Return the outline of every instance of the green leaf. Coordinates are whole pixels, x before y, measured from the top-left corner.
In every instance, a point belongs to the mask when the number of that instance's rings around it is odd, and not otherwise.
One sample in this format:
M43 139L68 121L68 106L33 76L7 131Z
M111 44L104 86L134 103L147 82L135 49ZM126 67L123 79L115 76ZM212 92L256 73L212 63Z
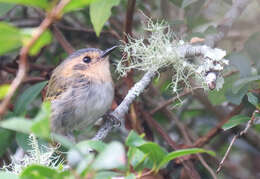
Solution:
M144 152L143 152L137 148L133 147L130 147L127 153L128 160L129 160L132 167L133 167L134 171L140 171L146 168L151 169L153 168L153 162L149 157L148 159L148 154L144 154Z
M45 82L36 83L38 84L33 85L24 91L18 98L15 104L14 111L14 112L16 115L20 115L25 112L26 109L31 102L39 95L41 91L45 86L47 83L47 81L43 81Z
M240 52L236 52L232 53L228 58L229 58L230 65L235 67L240 73L240 77L242 78L247 77L251 75L251 66L250 62L251 63L248 55L244 53Z
M104 143L100 141L94 141L88 140L90 141L82 141L77 144L72 148L69 150L67 158L68 161L71 166L75 166L79 164L82 165L77 167L77 171L82 172L82 169L80 168L84 168L83 171L89 163L92 162L92 158L87 157L90 155L93 155L89 152L92 151L94 148L94 150L100 153L101 152L105 149L107 145ZM84 165L83 167L81 166Z
M132 130L129 134L126 140L126 145L130 147L137 147L147 142L140 136L135 132Z
M102 29L105 23L109 18L111 15L111 10L113 6L117 6L120 2L120 0L98 0L93 3L90 4L90 15L91 23L92 23L97 36L99 36Z
M46 166L36 165L33 165L29 166L23 170L20 176L20 179L61 179L58 172L55 170Z
M148 142L138 147L137 148L141 150L143 153L148 155L148 156L157 167L162 161L167 154L167 152L157 144L152 142Z
M207 153L213 156L215 156L215 153L212 151L202 149L198 148L191 148L189 149L185 149L174 151L170 153L166 156L164 158L162 162L160 163L159 168L165 165L170 161L178 157L179 157L192 154L203 153Z
M236 81L233 85L232 89L233 93L237 93L239 90L245 86L247 86L252 82L260 80L260 75L255 75L257 76L253 76L242 78Z
M95 2L97 0L71 0L65 7L63 11L65 13L69 13L67 12L78 10L84 8L85 8L91 3Z
M242 123L245 123L250 120L250 117L242 115L235 115L237 116L233 116L227 123L225 123L222 127L223 130L227 130L232 128Z
M244 49L250 57L251 60L255 63L258 70L258 74L260 71L260 32L257 32L255 33L249 37L247 41L245 43L244 47L245 47Z
M258 98L250 92L248 94L247 92L248 100L249 102L256 107L258 106L259 102L258 103Z
M0 2L11 3L9 4L23 5L37 7L45 9L49 8L48 7L48 1L46 0L0 0Z
M106 148L98 155L96 159L93 163L92 165L93 169L100 170L104 169L105 170L106 170L123 167L124 166L126 161L125 156L125 152L124 147L121 143L117 142L113 142L109 144L108 144Z
M199 0L183 0L181 7L184 8L188 7L188 6L197 1Z
M172 2L175 6L180 7L181 7L183 0L170 0L170 2Z
M5 153L7 148L12 144L10 141L12 141L13 136L13 132L12 131L0 128L0 157ZM7 142L8 140L9 142Z
M14 5L6 3L0 3L0 16L3 16L14 7Z
M243 97L245 96L248 91L248 86L246 85L242 87L237 93L233 93L233 92L232 88L228 89L225 94L227 101L228 101L234 104L239 105L242 101Z
M20 47L22 44L20 30L15 27L9 24L4 22L0 22L0 55L4 54L5 53Z
M210 102L214 105L219 105L225 101L226 101L226 94L229 89L232 89L232 84L240 77L237 75L231 75L233 76L229 76L224 79L224 84L222 88L218 91L216 90L210 91L209 90L208 95Z
M136 176L132 173L130 174L126 177L124 178L127 179L136 179Z
M34 124L32 125L31 130L34 134L40 137L48 139L50 138L50 122L51 106L50 102L44 102L42 105L41 109L37 115L34 120Z
M94 177L94 179L108 179L109 177L109 179L114 177L117 178L115 177L120 175L120 174L116 172L106 171L100 171L102 172L98 172Z
M19 176L13 173L9 172L0 171L0 178L3 179L19 179Z
M30 55L35 55L40 51L42 47L47 45L51 43L52 39L52 35L50 31L48 30L46 30L37 40L33 46L31 48L29 52ZM21 31L22 35L22 40L24 45L26 45L31 38L34 33L34 31L37 29L33 28L26 28L28 29L24 29Z
M8 91L10 87L10 85L8 84L3 84L5 85L1 85L0 88L0 100L4 98L8 92Z
M0 127L7 129L16 131L28 134L31 132L30 130L33 123L33 121L23 118L19 118L17 117L15 118L11 118L0 122Z

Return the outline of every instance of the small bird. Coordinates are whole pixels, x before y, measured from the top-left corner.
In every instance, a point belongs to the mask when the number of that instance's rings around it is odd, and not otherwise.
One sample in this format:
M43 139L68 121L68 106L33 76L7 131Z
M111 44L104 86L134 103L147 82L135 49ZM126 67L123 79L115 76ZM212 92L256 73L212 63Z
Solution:
M45 100L51 102L51 128L52 132L65 136L71 140L75 141L73 134L75 130L78 131L83 130L92 125L110 109L114 96L114 86L111 75L108 56L117 46L115 46L104 51L94 48L81 49L73 53L59 65L56 68L53 72L47 86L46 96Z

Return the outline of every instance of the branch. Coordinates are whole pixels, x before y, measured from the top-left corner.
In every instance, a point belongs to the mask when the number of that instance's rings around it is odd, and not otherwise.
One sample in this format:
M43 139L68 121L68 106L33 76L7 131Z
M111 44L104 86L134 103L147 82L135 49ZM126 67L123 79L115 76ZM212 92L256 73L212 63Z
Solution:
M248 122L247 125L244 130L243 130L238 134L234 136L225 154L223 158L219 164L219 166L217 170L217 173L219 173L221 169L223 164L231 150L232 147L237 138L238 138L246 134L250 127L252 126L255 119L256 112L257 113L259 113L260 111L256 110L253 113L252 117L251 118Z
M65 7L70 0L62 0L57 6L52 9L52 10L43 21L40 26L36 29L32 37L28 43L24 46L22 48L20 52L19 67L18 72L10 87L6 96L0 105L0 116L4 115L12 97L26 76L27 70L27 57L30 49L47 28L51 25L52 22L59 18L63 8Z
M232 26L235 20L238 19L243 12L246 8L249 3L250 0L237 0L233 1L233 4L229 11L226 13L222 21L217 27L218 33L216 34L210 35L206 37L205 44L211 47L214 47L218 41L220 41L228 32Z
M149 84L156 73L154 72L149 72L149 71L145 73L145 74L139 82L138 82L131 88L126 96L119 106L110 114L121 122L122 122L124 115L128 112L129 108L129 107L133 102L136 97L140 95ZM93 140L103 140L113 128L113 122L110 120L106 120L105 124L99 130Z
M128 112L129 108L129 107L133 102L136 97L140 95L149 84L154 76L157 74L153 71L149 71L145 73L145 74L139 82L138 82L129 90L127 95L121 103L121 104L109 115L114 116L110 118L114 118L121 122L123 121L123 119L124 115ZM184 45L176 49L176 53L181 57L201 56L205 58L209 58L208 54L210 51L210 54L217 55L218 51L218 50L213 49L205 45L201 46ZM104 124L93 139L94 140L103 140L113 128L113 122L109 120L106 120L105 124Z
M132 36L132 29L133 17L136 1L137 0L128 0L127 9L126 18L125 16L124 32L125 32L123 40L126 42L128 41L127 36L128 35Z
M241 103L240 105L236 107L231 111L229 115L222 120L221 121L216 127L212 129L205 135L196 140L192 147L200 147L206 144L221 131L222 131L222 127L229 119L235 115L239 114L243 108L243 106Z
M63 35L62 33L57 26L58 25L53 24L52 26L53 28L53 32L57 40L61 45L65 51L69 54L73 53L75 50L71 45L66 39Z

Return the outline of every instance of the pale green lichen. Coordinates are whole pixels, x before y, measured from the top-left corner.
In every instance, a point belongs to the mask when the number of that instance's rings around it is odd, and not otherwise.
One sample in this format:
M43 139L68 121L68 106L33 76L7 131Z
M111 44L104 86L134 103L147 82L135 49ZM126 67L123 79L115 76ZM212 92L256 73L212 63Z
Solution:
M47 146L39 146L38 140L35 135L31 134L29 137L29 141L28 141L32 148L32 149L27 152L23 157L19 157L19 159L18 159L13 156L11 156L11 163L8 165L4 165L2 169L18 175L22 172L22 170L28 166L35 164L47 166L56 169L60 169L62 168L63 160L61 160L61 156L57 154L55 154L57 151L57 147Z
M168 67L173 71L172 81L171 85L173 92L178 95L178 92L185 88L191 88L190 79L194 79L201 88L208 89L209 83L207 76L208 72L212 70L218 72L222 70L224 65L228 64L228 62L222 58L226 55L226 52L220 49L212 49L206 46L201 46L201 50L204 54L203 59L199 56L194 58L190 61L186 58L184 54L179 52L179 48L189 44L182 40L178 40L173 32L171 31L170 26L163 22L161 23L158 22L154 23L148 18L146 27L143 29L149 34L147 38L141 37L137 39L131 38L133 37L128 37L128 43L124 43L121 48L125 56L118 62L117 67L117 71L123 76L127 74L130 70L135 69L143 71L155 71L159 73L158 71L163 68ZM221 79L216 81L218 89L222 86L223 78L219 78ZM220 73L216 73L216 78L221 77Z

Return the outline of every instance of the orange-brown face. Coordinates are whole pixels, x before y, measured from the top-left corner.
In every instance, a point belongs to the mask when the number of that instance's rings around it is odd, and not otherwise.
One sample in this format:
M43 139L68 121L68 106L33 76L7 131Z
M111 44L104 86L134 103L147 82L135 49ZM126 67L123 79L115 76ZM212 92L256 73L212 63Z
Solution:
M93 81L93 80L99 82L111 81L111 77L109 67L109 63L108 58L107 56L102 58L101 55L102 55L102 51L93 50L91 51L82 52L81 54L73 55L61 64L59 66L55 72L53 73L55 73L59 72L59 76L60 75L64 78L69 78L75 74L79 74L83 75L90 80Z

